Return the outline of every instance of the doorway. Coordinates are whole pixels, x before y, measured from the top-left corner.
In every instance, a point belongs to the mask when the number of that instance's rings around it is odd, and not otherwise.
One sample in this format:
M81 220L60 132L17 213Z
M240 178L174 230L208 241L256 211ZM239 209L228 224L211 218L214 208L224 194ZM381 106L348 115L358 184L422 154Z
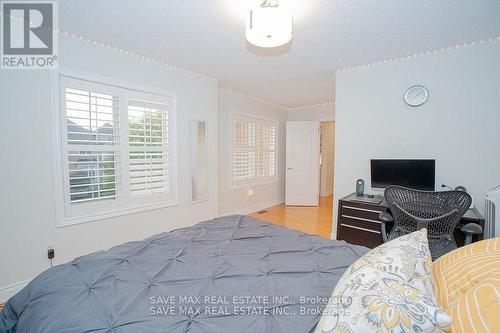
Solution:
M320 124L320 178L319 183L320 193L320 197L324 198L333 196L334 176L334 160L335 138L335 121L322 121Z
M285 226L289 228L302 231L311 234L315 234L327 238L331 238L332 224L333 196L334 154L335 126L334 121L287 121L286 155L286 204L281 204L250 214L254 218Z

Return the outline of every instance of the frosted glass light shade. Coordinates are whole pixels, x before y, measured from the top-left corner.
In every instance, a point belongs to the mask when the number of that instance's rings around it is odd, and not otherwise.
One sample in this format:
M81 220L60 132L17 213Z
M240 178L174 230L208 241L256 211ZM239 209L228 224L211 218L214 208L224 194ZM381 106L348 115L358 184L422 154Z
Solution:
M280 7L258 7L251 10L247 18L246 31L246 39L252 44L261 47L268 48L277 47L286 44L292 39L293 23L292 14L284 8Z

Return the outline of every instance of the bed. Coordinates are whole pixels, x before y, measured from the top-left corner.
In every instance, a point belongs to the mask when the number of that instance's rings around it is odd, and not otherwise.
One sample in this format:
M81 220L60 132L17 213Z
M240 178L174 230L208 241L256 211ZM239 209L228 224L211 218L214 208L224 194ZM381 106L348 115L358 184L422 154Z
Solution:
M244 216L235 215L202 222L194 226L155 235L142 241L131 242L103 251L87 255L45 271L7 302L5 309L0 314L0 332L153 332L310 332L314 330L326 305L323 300L331 294L337 282L349 265L369 250L366 248L299 232Z

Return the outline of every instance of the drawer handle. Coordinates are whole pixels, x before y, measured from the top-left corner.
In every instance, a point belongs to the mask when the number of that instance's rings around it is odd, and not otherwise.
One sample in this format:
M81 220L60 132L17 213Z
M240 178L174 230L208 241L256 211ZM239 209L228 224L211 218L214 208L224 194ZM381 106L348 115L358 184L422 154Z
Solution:
M347 218L363 221L374 223L381 224L381 221L374 220L362 218L352 216L348 215L342 215L343 218Z
M364 231L373 233L380 234L380 231L376 231L364 228L354 226L350 225L342 224L340 225L342 226L350 228Z
M343 206L342 207L342 208L346 208L355 210L362 211L377 213L381 213L382 211L368 209L355 207L345 205Z

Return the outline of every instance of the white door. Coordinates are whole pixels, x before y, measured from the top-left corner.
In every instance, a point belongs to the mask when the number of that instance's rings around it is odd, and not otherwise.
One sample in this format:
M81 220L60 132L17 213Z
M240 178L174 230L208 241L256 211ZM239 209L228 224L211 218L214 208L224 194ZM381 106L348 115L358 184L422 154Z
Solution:
M285 205L318 206L319 200L319 122L315 121L288 121L286 127L286 192Z

